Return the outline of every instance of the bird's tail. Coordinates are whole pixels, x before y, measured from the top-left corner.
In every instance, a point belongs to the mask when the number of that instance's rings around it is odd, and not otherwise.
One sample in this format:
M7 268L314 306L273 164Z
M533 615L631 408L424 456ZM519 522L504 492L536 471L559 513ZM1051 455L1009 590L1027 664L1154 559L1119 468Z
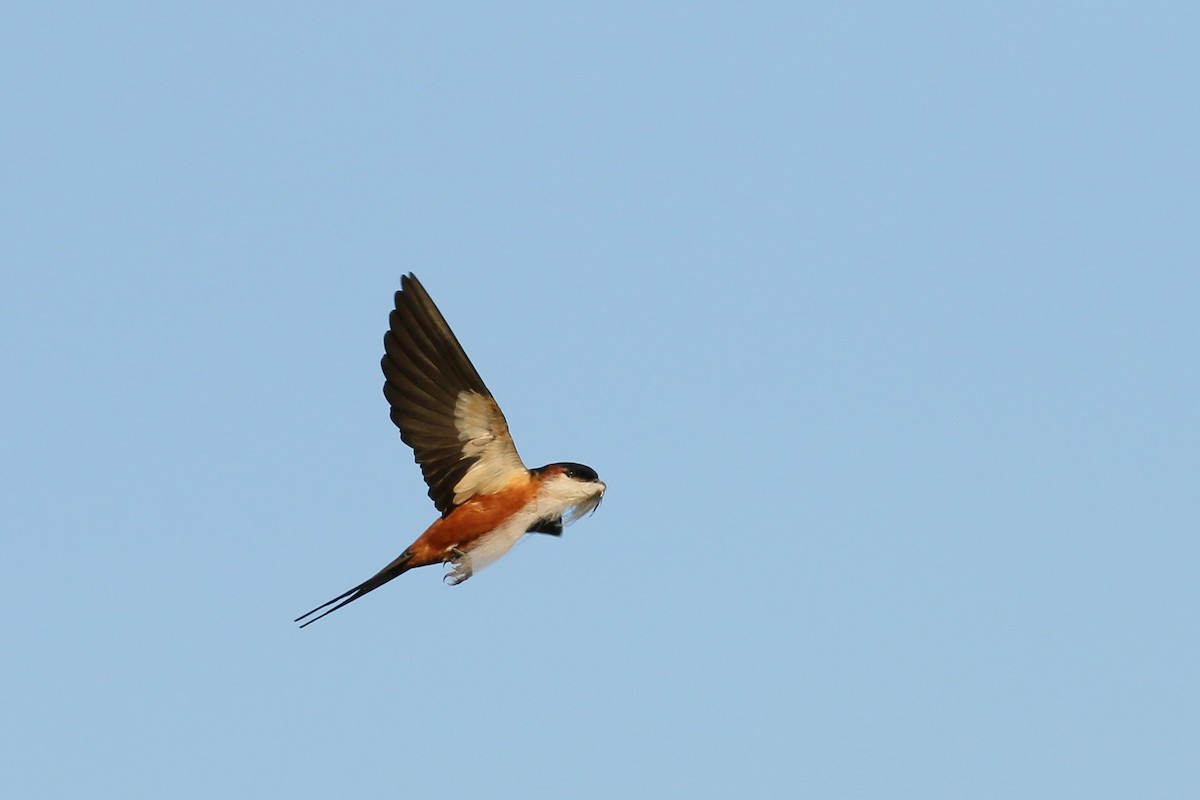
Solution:
M412 550L407 550L378 573L366 581L325 603L298 617L294 622L299 622L329 606L333 606L300 625L301 629L385 584L407 571L413 555Z

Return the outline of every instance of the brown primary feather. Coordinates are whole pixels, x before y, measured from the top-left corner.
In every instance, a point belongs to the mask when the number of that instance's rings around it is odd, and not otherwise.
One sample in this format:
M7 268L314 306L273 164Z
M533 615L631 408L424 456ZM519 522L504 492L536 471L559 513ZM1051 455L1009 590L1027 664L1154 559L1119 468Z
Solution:
M480 456L465 456L456 417L456 406L464 393L485 398L489 432L510 451L512 446L504 416L444 318L418 280L410 274L402 277L400 290L395 295L395 308L390 315L390 328L385 337L385 353L380 365L385 376L384 393L391 407L391 419L399 428L402 440L411 447L429 488L428 494L444 518L456 508L456 488ZM519 456L512 459L519 466Z

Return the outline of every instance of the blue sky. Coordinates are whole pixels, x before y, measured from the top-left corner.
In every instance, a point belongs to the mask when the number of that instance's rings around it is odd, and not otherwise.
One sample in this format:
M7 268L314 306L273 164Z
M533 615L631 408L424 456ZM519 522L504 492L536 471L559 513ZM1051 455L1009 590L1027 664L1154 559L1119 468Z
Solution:
M1200 792L1200 542L1200 300L1199 11L1187 3L865 3L801 4L149 4L16 5L0 26L0 263L2 589L7 612L0 703L0 784L10 797L658 797L1167 798ZM584 461L610 485L604 507L560 538L532 537L472 581L449 589L435 569L419 570L300 632L289 621L386 565L435 517L417 469L388 419L378 362L392 293L408 270L422 278L501 404L526 462Z

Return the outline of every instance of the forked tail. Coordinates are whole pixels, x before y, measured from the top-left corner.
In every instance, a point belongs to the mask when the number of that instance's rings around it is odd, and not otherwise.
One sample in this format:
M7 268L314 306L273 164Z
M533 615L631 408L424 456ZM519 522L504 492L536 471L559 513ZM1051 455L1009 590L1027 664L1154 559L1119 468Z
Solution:
M329 614L369 593L404 573L409 569L408 564L414 555L411 551L406 551L378 573L366 581L295 619L296 623L332 605L326 610L299 626L303 628Z

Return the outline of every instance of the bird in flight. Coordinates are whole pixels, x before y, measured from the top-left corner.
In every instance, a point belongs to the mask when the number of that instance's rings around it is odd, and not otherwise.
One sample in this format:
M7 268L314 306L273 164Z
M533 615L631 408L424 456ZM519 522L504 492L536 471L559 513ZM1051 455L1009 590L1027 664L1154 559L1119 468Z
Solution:
M390 318L382 364L385 381L383 390L402 441L411 447L428 487L428 494L441 515L402 554L372 577L296 619L303 627L373 591L411 569L436 564L452 565L444 580L454 586L503 556L526 533L561 535L564 526L598 507L607 487L592 468L573 462L558 462L530 470L523 464L509 433L505 417L435 304L412 273L402 277Z

